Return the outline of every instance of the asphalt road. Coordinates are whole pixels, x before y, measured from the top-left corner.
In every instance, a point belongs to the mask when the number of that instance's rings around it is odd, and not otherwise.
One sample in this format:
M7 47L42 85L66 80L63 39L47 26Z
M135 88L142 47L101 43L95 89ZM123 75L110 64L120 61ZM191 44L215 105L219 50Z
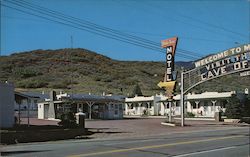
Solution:
M89 156L98 157L139 157L207 157L249 157L250 152L249 139L249 127L230 127L214 130L203 130L165 133L165 135L160 135L141 137L113 139L75 140L60 141L39 143L21 144L1 147L1 156L43 157L61 156L72 157L85 157Z

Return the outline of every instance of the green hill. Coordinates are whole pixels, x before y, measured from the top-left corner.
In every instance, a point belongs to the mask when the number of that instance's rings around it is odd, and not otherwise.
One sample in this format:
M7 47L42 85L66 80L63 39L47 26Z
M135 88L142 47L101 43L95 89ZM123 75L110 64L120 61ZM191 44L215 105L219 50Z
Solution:
M58 50L38 50L27 52L13 54L9 56L0 56L0 81L6 81L13 82L18 90L39 91L47 91L54 89L70 92L95 93L95 94L108 93L121 94L126 95L131 94L135 85L139 84L144 95L151 95L163 91L157 87L157 83L163 79L163 77L165 66L163 62L120 61L114 60L91 51L83 49L60 49ZM238 75L233 75L212 81L197 87L194 91L225 91L243 89L249 85L250 81L249 77L240 77ZM182 62L178 62L176 67L183 66L190 67L190 63Z

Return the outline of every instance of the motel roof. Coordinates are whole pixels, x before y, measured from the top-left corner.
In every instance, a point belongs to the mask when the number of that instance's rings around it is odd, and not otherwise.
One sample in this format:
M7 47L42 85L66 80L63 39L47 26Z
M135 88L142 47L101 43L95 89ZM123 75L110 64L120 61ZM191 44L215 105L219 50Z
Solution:
M188 93L190 94L185 95L185 99L188 100L193 100L208 99L213 99L228 98L232 96L232 94L235 94L235 92L233 91L229 92L220 92L222 93L216 92L206 92L199 94L194 94ZM175 95L173 99L176 100L180 100L180 95Z
M123 96L114 95L108 96L89 95L87 94L72 94L70 95L63 96L62 95L61 100L76 101L91 102L100 103L104 103L115 102L120 103L118 102L123 102L125 101L125 97Z

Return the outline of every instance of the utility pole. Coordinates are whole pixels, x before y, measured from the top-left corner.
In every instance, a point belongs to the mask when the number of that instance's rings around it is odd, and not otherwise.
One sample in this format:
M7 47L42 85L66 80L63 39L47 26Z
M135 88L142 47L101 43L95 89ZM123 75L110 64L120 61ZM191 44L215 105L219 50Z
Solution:
M185 125L184 110L185 110L184 103L184 70L182 66L181 71L181 90L180 101L181 105L180 103L181 109L181 126L184 127Z

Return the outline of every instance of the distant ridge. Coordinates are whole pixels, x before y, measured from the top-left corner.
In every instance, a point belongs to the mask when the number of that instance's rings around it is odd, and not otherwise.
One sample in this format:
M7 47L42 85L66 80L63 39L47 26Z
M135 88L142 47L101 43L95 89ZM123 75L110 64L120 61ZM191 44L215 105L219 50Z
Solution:
M165 92L157 87L158 82L163 80L165 66L165 62L139 61L118 61L89 50L79 48L75 49L42 50L37 50L26 52L16 53L9 56L0 56L0 81L6 81L13 82L18 89L18 90L39 91L47 91L53 89L62 90L70 92L92 93L96 94L109 93L128 95L132 92L135 85L138 84L141 88L144 95L150 95L162 92ZM222 78L216 81L221 81L219 86L214 82L209 82L198 87L194 90L199 92L204 91L219 91L240 90L250 83L250 79L249 79L235 75ZM177 72L182 67L189 69L195 66L190 62L182 62L176 62L176 66Z

